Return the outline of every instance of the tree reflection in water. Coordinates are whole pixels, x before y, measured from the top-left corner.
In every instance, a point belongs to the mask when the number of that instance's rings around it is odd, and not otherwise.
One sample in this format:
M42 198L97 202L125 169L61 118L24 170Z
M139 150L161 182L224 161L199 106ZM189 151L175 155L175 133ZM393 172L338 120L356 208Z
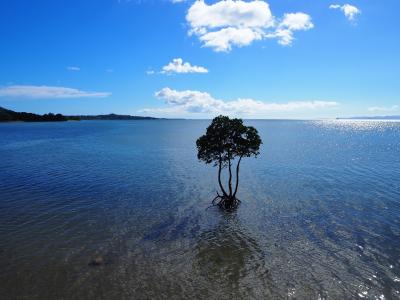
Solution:
M230 213L223 213L218 224L214 229L206 231L200 234L196 247L197 252L196 256L194 269L197 269L201 276L208 281L209 293L215 295L227 296L236 298L253 297L257 298L270 296L278 294L272 280L265 262L265 255L263 250L258 243L241 225L235 211Z

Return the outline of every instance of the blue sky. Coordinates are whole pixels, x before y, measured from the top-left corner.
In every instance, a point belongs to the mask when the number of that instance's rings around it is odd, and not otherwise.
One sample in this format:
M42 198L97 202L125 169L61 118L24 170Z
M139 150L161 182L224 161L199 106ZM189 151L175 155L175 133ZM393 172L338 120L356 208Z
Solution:
M378 1L271 0L267 1L183 1L161 0L157 1L91 0L50 1L2 0L0 4L0 33L2 40L0 51L0 105L14 110L41 113L86 114L115 113L167 117L208 118L221 113L248 118L323 118L358 115L400 115L400 20L398 16L400 2L396 0Z

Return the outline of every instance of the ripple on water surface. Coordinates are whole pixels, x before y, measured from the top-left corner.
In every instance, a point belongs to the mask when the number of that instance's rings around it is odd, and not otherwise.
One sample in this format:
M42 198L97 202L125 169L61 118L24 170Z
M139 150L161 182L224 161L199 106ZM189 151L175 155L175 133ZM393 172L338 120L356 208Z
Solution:
M338 120L322 121L246 121L258 129L264 142L259 158L243 161L239 198L244 202L235 213L223 213L214 208L206 209L216 190L215 169L197 162L195 140L206 128L208 121L170 121L72 122L57 124L0 124L0 294L7 299L78 299L185 298L246 299L251 298L344 299L348 298L395 299L400 298L400 122Z

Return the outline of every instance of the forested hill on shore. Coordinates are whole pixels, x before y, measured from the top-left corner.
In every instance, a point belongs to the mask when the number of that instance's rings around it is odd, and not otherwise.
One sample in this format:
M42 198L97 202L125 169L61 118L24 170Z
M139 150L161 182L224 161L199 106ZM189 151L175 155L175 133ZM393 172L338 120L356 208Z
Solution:
M148 120L157 119L157 118L137 116L125 115L110 114L106 115L85 115L69 116L65 116L61 114L56 114L50 113L42 115L24 112L17 112L0 107L0 122L10 122L14 121L29 122L44 122L65 121L72 120L76 121L85 120Z
M0 122L22 121L27 122L39 122L60 121L68 121L67 117L64 116L60 114L52 114L52 113L41 115L31 113L21 112L17 112L0 107Z

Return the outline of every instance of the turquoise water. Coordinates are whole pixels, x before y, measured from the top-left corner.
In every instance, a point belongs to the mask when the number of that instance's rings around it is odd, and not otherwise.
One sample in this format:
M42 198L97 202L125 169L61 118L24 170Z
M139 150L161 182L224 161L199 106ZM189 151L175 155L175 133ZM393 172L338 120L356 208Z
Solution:
M215 208L207 209L217 189L216 170L197 161L195 141L205 130L209 121L160 120L156 121L91 121L56 123L16 123L0 124L0 270L0 294L2 299L169 299L178 298L245 299L253 298L342 299L347 298L400 299L400 122L372 121L246 121L258 129L264 143L259 158L243 160L239 193L242 203L236 213L224 213ZM100 258L101 264L94 267L91 261Z

